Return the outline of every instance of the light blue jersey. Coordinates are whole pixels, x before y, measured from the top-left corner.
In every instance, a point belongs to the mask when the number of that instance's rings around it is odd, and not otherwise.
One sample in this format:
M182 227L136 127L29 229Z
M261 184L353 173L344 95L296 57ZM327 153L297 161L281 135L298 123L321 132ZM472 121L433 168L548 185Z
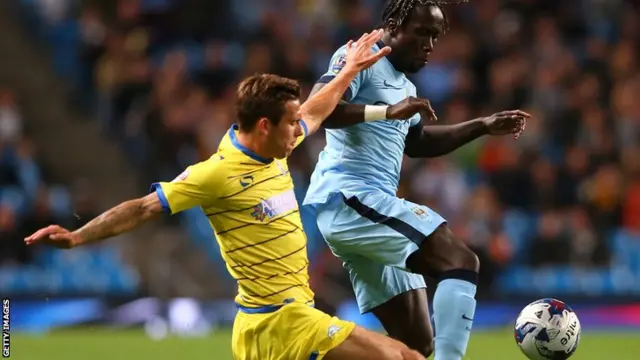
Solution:
M417 251L422 241L446 220L428 208L396 197L405 147L405 139L411 127L421 124L420 118L417 114L409 120L367 122L343 129L326 129L326 146L320 154L304 203L315 210L319 229L333 253L341 259L349 272L360 310L364 313L409 290L426 287L423 276L407 272L406 262L408 256ZM416 96L416 88L404 74L397 71L387 59L383 58L370 68L361 72L352 82L345 96L351 104L393 105L410 96ZM344 66L346 50L345 46L335 53L328 71L318 82L328 83ZM384 45L379 43L373 50L378 52Z
M351 193L361 191L365 187L385 192L386 194L395 195L397 191L405 146L405 139L410 127L419 123L419 115L410 120L394 121L382 121L363 123L343 129L326 129L326 146L320 154L304 204L324 203L333 194L339 191ZM410 96L416 96L416 87L403 73L396 71L388 59L384 58L370 68L360 73L351 83L346 95L350 104L391 105L399 102ZM342 47L334 55L328 71L319 82L328 82L339 72L344 63L346 47ZM373 51L379 51L381 45L376 45Z

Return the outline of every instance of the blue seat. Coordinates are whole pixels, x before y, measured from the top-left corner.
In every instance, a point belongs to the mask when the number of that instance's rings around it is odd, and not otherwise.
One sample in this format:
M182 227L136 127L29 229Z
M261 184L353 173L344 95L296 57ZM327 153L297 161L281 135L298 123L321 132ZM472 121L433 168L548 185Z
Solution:
M630 233L624 230L620 229L613 233L609 243L615 263L628 267L636 277L640 277L640 235Z
M65 187L61 186L51 186L49 189L49 205L52 211L55 218L60 219L66 219L69 215L72 210L72 202L71 197L68 191Z
M498 276L497 284L499 291L508 294L521 292L526 290L527 287L531 286L532 280L532 273L531 269L524 267L513 267Z
M0 202L1 204L9 207L15 211L18 216L22 216L28 213L31 209L28 196L22 189L16 186L9 186L0 188Z
M513 209L505 212L503 220L503 225L504 231L511 241L513 246L514 255L512 261L515 264L524 263L527 259L527 254L526 250L528 247L531 234L535 224L535 218L532 214L518 210L514 210Z

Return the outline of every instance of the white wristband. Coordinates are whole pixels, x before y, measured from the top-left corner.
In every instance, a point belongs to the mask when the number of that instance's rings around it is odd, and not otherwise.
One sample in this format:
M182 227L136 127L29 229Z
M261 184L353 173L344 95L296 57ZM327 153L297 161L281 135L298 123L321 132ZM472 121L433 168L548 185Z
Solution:
M379 105L366 105L364 111L364 121L367 122L382 120L386 120L387 110L389 106Z

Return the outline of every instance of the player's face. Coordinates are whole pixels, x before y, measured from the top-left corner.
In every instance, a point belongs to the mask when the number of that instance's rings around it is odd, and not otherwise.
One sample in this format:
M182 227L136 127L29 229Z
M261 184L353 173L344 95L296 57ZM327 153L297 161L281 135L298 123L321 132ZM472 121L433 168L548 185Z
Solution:
M288 157L293 150L299 137L303 135L303 130L300 117L300 103L299 99L294 101L290 101L285 104L285 112L277 126L273 126L269 136L269 143L275 158L280 159Z
M392 34L391 44L388 44L393 48L392 57L392 62L397 70L407 73L416 73L425 66L438 38L445 28L445 24L444 15L439 7L431 5L418 5L414 7L408 19Z

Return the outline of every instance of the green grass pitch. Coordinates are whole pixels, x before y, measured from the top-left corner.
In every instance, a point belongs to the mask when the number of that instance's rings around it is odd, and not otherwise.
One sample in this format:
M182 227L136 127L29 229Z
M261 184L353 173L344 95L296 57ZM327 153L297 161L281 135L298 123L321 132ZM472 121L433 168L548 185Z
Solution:
M77 329L73 330L56 331L42 335L12 334L11 341L11 359L24 360L104 360L108 359L137 360L232 360L230 349L231 333L227 330L220 330L206 337L185 339L177 337L171 337L158 341L151 340L140 330ZM624 332L583 332L581 344L572 360L596 360L606 359L625 360L640 359L640 333ZM520 353L514 342L511 331L507 329L500 331L482 332L478 331L473 333L466 360L512 360L525 359Z

